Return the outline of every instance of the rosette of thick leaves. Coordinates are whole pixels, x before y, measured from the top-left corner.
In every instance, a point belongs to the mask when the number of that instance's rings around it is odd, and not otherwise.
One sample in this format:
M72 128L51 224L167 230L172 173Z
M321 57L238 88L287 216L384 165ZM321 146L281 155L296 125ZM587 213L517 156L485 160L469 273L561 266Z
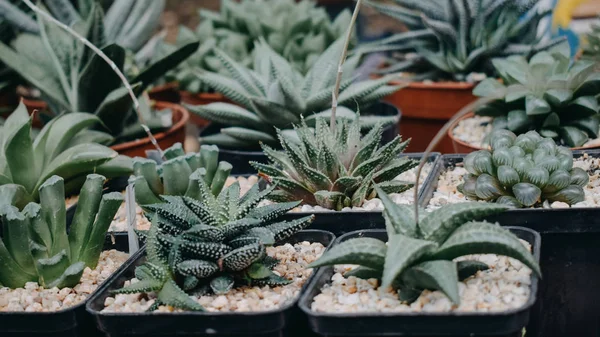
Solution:
M573 167L573 155L570 149L556 145L552 139L542 137L534 130L518 136L508 130L497 130L490 137L492 151L482 150L471 153L464 159L464 166L468 173L464 176L464 183L457 188L469 199L491 201L518 207L529 207L544 201L561 201L571 205L584 200L584 193L583 189L589 181L588 173L581 168Z
M385 289L390 286L398 291L400 300L410 302L416 300L423 290L440 290L456 305L460 304L458 281L468 278L478 271L488 269L486 264L476 261L452 261L457 257L474 254L497 254L515 258L533 270L534 274L541 275L540 267L532 255L514 234L498 225L475 220L507 210L507 206L483 203L462 203L448 205L427 214L417 224L412 207L395 204L388 195L376 186L378 194L385 206L384 212L388 242L368 237L351 239L334 246L320 258L307 267L312 268L329 265L348 264L359 265L359 267L346 273L345 276L354 276L365 279L376 278L380 280L380 287Z

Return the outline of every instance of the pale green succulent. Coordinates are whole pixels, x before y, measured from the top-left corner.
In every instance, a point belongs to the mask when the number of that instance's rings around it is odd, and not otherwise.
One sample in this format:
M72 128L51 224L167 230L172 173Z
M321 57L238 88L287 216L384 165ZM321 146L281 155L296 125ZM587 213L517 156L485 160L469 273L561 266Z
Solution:
M600 25L597 21L596 23L591 24L591 32L585 34L585 41L582 48L583 53L582 54L582 59L592 61L596 63L600 63Z
M214 50L217 56L229 72L228 76L210 72L197 71L198 78L237 104L219 103L197 106L185 105L194 113L221 126L221 132L215 135L208 135L201 138L202 143L214 144L225 148L257 148L259 143L277 146L276 128L281 129L283 133L293 134L292 126L299 123L302 115L308 124L313 126L317 118L330 116L333 90L338 69L338 63L343 45L343 40L338 40L321 55L305 76L295 70L291 64L278 54L263 41L257 43L253 71L236 62L220 50ZM368 107L382 98L400 89L401 85L388 85L393 76L386 76L379 79L354 82L354 72L359 60L359 56L349 57L343 67L343 78L340 89L337 114L338 118L354 119L356 110L364 111ZM374 116L363 113L361 120L362 130L368 130L378 123L389 124L398 122L398 116Z

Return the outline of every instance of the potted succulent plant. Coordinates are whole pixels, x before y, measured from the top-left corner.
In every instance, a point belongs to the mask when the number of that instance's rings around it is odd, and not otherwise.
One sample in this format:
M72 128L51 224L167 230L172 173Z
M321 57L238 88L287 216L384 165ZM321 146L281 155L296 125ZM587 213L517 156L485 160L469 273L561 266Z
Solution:
M396 0L394 5L373 0L365 3L382 13L398 20L408 27L408 31L366 45L358 49L359 52L391 51L397 54L388 63L386 67L379 70L375 74L402 73L406 82L410 82L407 87L386 99L400 108L405 117L401 126L401 134L414 140L410 151L423 151L432 137L461 107L475 100L471 92L474 85L483 78L496 76L489 62L493 57L516 54L527 56L554 46L563 40L558 39L542 42L536 31L540 20L551 13L551 9L543 9L543 4L533 1L512 0L499 2L480 0L467 2L443 1L439 3ZM437 146L446 153L453 153L449 139Z
M30 336L78 335L83 328L87 334L94 330L85 311L85 303L89 295L128 258L128 253L112 249L103 251L106 231L123 198L117 193L102 194L105 177L95 174L89 174L81 190L81 200L67 234L67 220L64 200L65 192L65 180L57 176L52 176L39 186L39 203L30 203L21 211L9 204L0 203L0 222L3 232L0 242L0 331L5 336L25 335Z
M386 230L358 231L340 237L328 252L309 266L314 267L332 266L320 269L300 301L300 307L308 315L312 330L322 335L346 335L345 330L364 336L438 335L442 334L484 336L492 333L499 336L512 336L522 332L534 301L541 270L538 264L540 243L538 235L531 231L515 228L511 230L529 242L524 243L508 229L477 219L506 210L506 206L481 203L456 204L447 206L422 216L416 215L411 207L394 204L381 188L376 191L385 204Z
M523 57L514 56L504 59L495 59L493 63L503 82L501 83L493 79L486 79L477 86L473 92L477 96L495 99L476 109L474 115L467 115L455 122L448 132L454 143L455 147L460 154L486 147L490 129L507 129L518 134L534 129L543 136L553 138L558 144L577 149L586 149L598 147L598 134L600 127L599 117L600 108L596 96L600 82L594 63L590 61L577 61L571 63L567 48L552 53L542 52L536 54L528 63Z

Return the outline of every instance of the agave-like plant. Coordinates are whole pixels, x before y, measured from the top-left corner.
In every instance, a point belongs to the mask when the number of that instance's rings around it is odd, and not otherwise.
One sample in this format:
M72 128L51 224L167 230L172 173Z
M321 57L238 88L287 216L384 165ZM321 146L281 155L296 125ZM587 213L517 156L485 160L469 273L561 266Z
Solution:
M50 110L55 114L65 112L88 112L98 116L117 142L138 138L144 134L144 130L138 125L129 94L118 76L105 61L64 30L47 22L44 18L38 17L37 22L28 23L35 26L39 33L21 33L13 42L12 47L0 42L0 60L41 91L43 97L49 104ZM116 42L106 43L112 35L113 26L105 26L104 14L94 1L87 17L74 17L70 20L72 28L102 50L114 62L114 66L123 72L127 51L117 43L130 40L112 36ZM128 79L133 85L135 93L139 94L157 79L176 66L197 49L198 43L192 42L163 57ZM158 113L152 111L149 104L142 104L141 111L152 131L163 130L165 126ZM138 26L125 17L120 17L128 22L116 24L130 25L129 30L145 29L143 25ZM137 11L144 10L138 7Z
M491 201L516 207L531 206L546 201L558 201L573 204L584 200L584 193L583 189L589 181L589 175L582 168L573 168L573 155L570 149L556 145L552 139L542 137L533 131L517 136L510 131L500 130L491 135L491 151L482 150L471 153L465 158L464 163L465 168L468 172L464 178L464 183L458 186L459 191L470 199Z
M390 66L381 70L380 73L397 72L413 73L415 81L428 79L439 80L447 79L464 81L470 73L475 72L495 75L489 63L492 58L515 54L527 56L552 47L564 40L559 38L543 42L538 34L538 25L543 18L551 14L552 8L543 8L543 4L536 0L444 0L436 1L394 0L395 4L388 4L378 0L368 0L367 4L384 14L398 20L407 26L410 30L358 48L363 52L392 51L400 53Z
M458 281L468 278L478 271L488 269L487 265L478 261L467 261L454 262L454 258L474 254L496 254L515 258L530 268L536 275L541 276L540 267L531 254L514 234L498 225L475 220L504 211L509 207L502 205L472 202L448 205L427 214L417 222L412 208L405 205L397 205L378 187L377 192L385 206L384 215L388 240L387 245L384 241L367 237L348 240L333 247L320 258L307 267L312 268L329 265L346 264L360 265L359 267L346 273L345 277L353 276L366 279L375 278L380 279L380 288L386 289L390 286L398 292L399 299L410 303L417 299L423 290L440 290L456 305L460 304Z
M276 128L287 129L282 132L293 134L292 126L299 123L302 115L308 124L313 126L317 118L330 116L331 96L335 83L338 67L336 60L340 57L344 41L340 39L327 49L314 64L306 76L301 75L291 64L278 54L263 41L257 43L254 70L249 69L236 62L223 52L217 49L215 53L229 72L229 76L208 72L198 72L198 78L237 104L219 103L197 106L185 105L194 113L223 127L218 134L203 136L201 142L229 148L256 148L259 142L277 146ZM348 59L343 66L343 75L338 102L340 107L337 111L337 118L354 118L355 113L346 107L364 109L384 97L400 89L401 85L387 85L393 76L358 82L354 82L353 74L359 59L357 55ZM369 129L378 123L397 123L397 116L363 116L361 123L362 129Z
M8 117L0 132L0 204L8 204L23 208L28 202L36 202L40 200L39 189L45 180L56 174L65 180L65 190L68 196L78 191L85 181L87 174L98 173L110 178L129 175L132 171L132 163L130 157L120 156L110 148L91 141L89 139L112 139L109 135L86 129L100 121L95 115L81 113L66 114L54 119L44 126L34 140L31 135L31 119L23 103Z
M238 182L225 189L217 197L212 194L211 187L199 178L198 183L201 198L197 199L184 196L163 196L166 203L144 206L152 212L152 224L147 236L147 262L136 269L135 276L139 281L116 291L116 293L134 293L157 292L157 300L149 310L154 310L160 305L168 305L178 308L190 310L203 310L202 306L192 299L186 292L192 292L196 295L212 292L218 294L224 294L237 285L283 285L291 282L271 271L278 264L278 260L266 255L265 246L273 245L291 236L311 223L314 217L310 216L290 221L278 221L279 217L300 203L292 202L256 207L271 191L273 187L261 192L255 184L245 195L241 196Z
M57 176L50 177L39 187L40 203L30 203L20 212L16 207L0 203L0 223L3 229L3 235L0 241L0 285L12 288L24 287L27 282L36 282L46 288L74 287L78 283L86 267L95 268L103 248L106 233L110 224L123 200L122 194L116 192L103 194L103 184L106 178L96 174L89 174L82 188L78 205L68 233L64 198L65 194L64 180Z
M219 148L215 146L202 145L199 153L184 153L181 143L177 143L163 152L166 161L159 165L153 160L142 158L134 158L133 164L136 202L141 205L155 204L162 202L161 195L178 196L184 196L196 199L200 198L199 193L198 180L203 179L204 183L208 185L214 196L220 194L231 171L232 167L228 162L218 161Z
M359 207L367 200L376 196L374 187L378 186L388 193L402 193L415 185L411 183L394 179L399 175L417 166L418 162L405 157L398 157L409 144L409 140L402 142L400 135L380 148L382 131L381 125L376 126L365 136L361 138L358 113L354 121L344 120L336 124L337 129L333 133L324 119L317 119L316 129L310 128L305 124L295 128L296 137L299 141L295 143L282 136L278 137L285 152L279 152L266 145L262 146L264 152L270 160L270 164L250 162L268 182L276 184L277 188L268 198L279 201L302 200L304 204L317 205L329 209L339 210L352 206Z
M567 50L552 53L544 52L537 53L528 63L522 56L512 56L505 59L494 59L493 63L503 82L492 79L486 79L477 86L473 92L478 97L499 98L475 110L476 115L494 117L493 126L497 129L507 129L518 134L532 130L539 132L542 136L552 138L558 143L573 147L583 146L590 138L594 139L598 137L600 125L599 118L600 107L596 97L600 89L600 72L595 70L595 63L588 61L579 61L571 62Z

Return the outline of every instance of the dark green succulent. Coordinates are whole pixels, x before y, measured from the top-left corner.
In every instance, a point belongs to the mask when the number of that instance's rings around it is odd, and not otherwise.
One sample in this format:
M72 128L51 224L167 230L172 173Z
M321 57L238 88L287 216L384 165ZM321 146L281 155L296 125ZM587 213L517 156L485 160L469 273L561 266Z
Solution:
M219 195L223 188L232 168L231 164L223 161L218 162L219 149L215 146L202 145L199 153L193 153L185 154L180 143L177 143L170 148L164 151L165 162L159 165L153 160L138 157L134 158L135 192L137 203L143 205L155 204L162 202L161 195L178 196L185 196L198 200L200 197L199 193L198 180L202 179L214 195Z
M517 136L510 131L500 130L493 133L490 139L491 143L491 151L482 150L471 153L464 159L464 166L468 173L464 178L464 183L457 188L469 199L491 201L516 207L530 207L545 201L558 201L567 203L571 205L584 200L584 193L583 189L589 181L588 173L580 168L573 168L573 154L568 148L557 146L552 139L542 137L533 131Z
M567 50L553 53L539 52L528 63L523 57L513 56L506 59L495 59L493 63L503 82L492 79L487 79L478 85L473 92L476 96L483 97L500 98L475 110L476 115L494 117L493 125L495 129L507 129L518 134L533 130L545 137L553 138L557 143L573 147L583 146L589 138L598 138L600 119L600 106L596 97L600 89L600 73L596 71L594 63L589 61L579 61L571 62Z
M278 146L276 128L293 133L292 126L299 123L302 115L308 123L320 117L330 117L331 100L338 69L338 61L343 48L343 40L338 40L325 51L315 62L309 72L304 76L294 69L292 65L275 52L264 42L257 42L254 71L236 62L219 49L214 52L229 72L229 76L208 72L198 72L198 78L237 104L219 103L197 106L185 105L194 113L223 127L218 134L203 136L201 142L229 148L257 148L260 142L270 145ZM400 89L401 85L387 85L392 77L354 82L354 71L360 59L356 56L348 59L343 66L343 78L340 89L337 114L339 118L353 118L355 113L346 107L363 110L384 97ZM369 129L379 122L390 124L398 121L398 116L365 116L361 119L362 129Z
M5 125L0 128L0 204L9 204L22 208L30 202L40 201L39 189L45 180L56 174L65 180L65 190L68 196L76 193L84 183L88 174L98 173L110 178L126 176L132 173L132 163L129 157L119 156L117 152L105 146L94 142L98 139L111 139L110 135L86 129L91 126L100 123L99 117L84 113L73 113L61 115L47 123L35 138L31 134L32 121L23 103L7 118Z
M106 232L123 200L122 194L114 192L106 194L102 193L105 177L95 174L89 174L82 188L77 208L68 233L64 198L65 194L64 180L56 175L51 177L39 187L40 203L29 203L21 212L15 207L8 204L0 204L0 222L3 231L0 243L0 285L12 288L24 287L27 282L36 282L46 288L74 287L78 283L86 267L95 268L103 248Z
M400 21L408 27L410 31L397 34L379 41L364 45L358 49L362 52L393 51L399 53L398 58L394 59L389 67L382 69L379 73L400 72L414 73L414 80L442 80L447 79L464 81L470 73L475 72L494 75L489 63L492 58L507 55L531 55L538 51L553 47L564 40L559 38L544 42L537 33L540 21L545 17L551 15L552 8L544 9L538 1L524 0L442 0L432 1L394 0L395 4L387 4L378 0L371 0L366 3L382 13Z
M458 281L468 278L478 271L488 269L486 264L476 261L468 261L454 262L454 258L474 254L496 254L515 258L530 268L536 275L541 276L540 267L532 255L510 231L498 225L475 220L507 210L507 206L473 202L448 205L427 214L416 223L412 207L396 204L378 187L377 192L385 206L384 215L388 240L387 244L383 241L367 237L348 240L333 247L320 258L307 267L312 268L329 265L347 264L360 265L344 275L365 278L376 278L380 280L380 288L386 289L390 286L397 291L401 301L412 302L418 298L423 290L438 290L444 293L453 303L458 305L460 301Z
M276 244L311 224L314 216L309 216L288 222L278 221L279 217L301 202L292 202L256 207L274 188L260 192L256 184L244 196L240 196L240 185L236 183L225 189L215 198L210 187L203 179L198 179L200 198L196 199L185 196L163 196L165 203L144 206L152 212L152 224L147 236L147 262L136 269L135 274L140 281L116 291L116 293L132 293L157 292L157 299L151 310L155 309L160 305L168 305L178 308L190 310L202 310L204 309L185 292L193 292L198 295L208 292L224 294L237 285L282 285L291 282L271 271L279 261L266 255L265 247Z
M269 165L254 162L250 162L267 181L277 185L277 190L270 195L270 199L279 201L302 200L303 204L316 205L329 209L339 210L352 206L359 207L367 200L377 196L373 187L378 186L388 193L402 193L415 185L409 182L394 180L398 175L417 166L418 162L405 157L398 157L408 145L410 140L402 142L400 135L380 148L382 131L381 125L376 126L365 136L361 138L359 116L357 113L353 121L343 120L336 124L337 128L335 134L323 118L317 119L315 128L309 128L305 123L300 127L295 127L297 143L280 135L279 139L285 152L276 151L267 145L263 145L263 150L271 162Z

